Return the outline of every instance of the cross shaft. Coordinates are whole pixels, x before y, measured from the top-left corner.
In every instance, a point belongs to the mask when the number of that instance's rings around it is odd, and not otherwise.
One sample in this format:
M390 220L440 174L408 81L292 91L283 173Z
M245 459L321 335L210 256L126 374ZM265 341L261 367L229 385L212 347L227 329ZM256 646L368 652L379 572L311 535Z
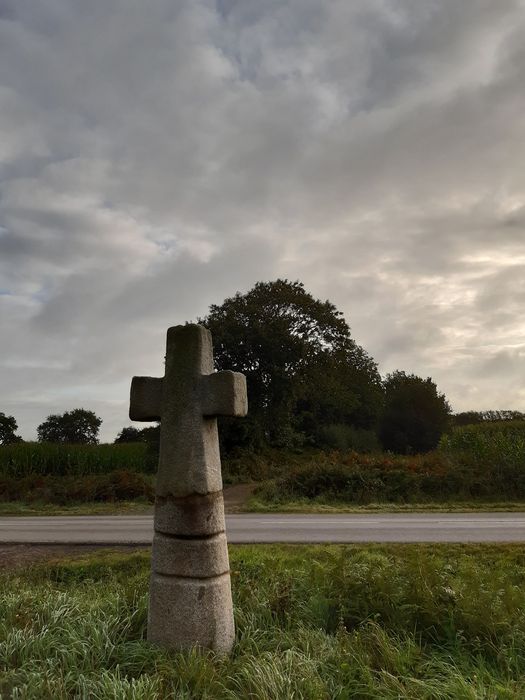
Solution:
M216 416L244 416L247 412L246 380L242 374L228 371L214 373L211 334L201 325L187 325L168 328L165 373L164 378L134 377L132 381L130 403L130 419L142 421L161 420L159 468L157 477L148 623L148 639L172 649L189 649L195 645L228 653L234 641L234 627L222 490L222 481Z

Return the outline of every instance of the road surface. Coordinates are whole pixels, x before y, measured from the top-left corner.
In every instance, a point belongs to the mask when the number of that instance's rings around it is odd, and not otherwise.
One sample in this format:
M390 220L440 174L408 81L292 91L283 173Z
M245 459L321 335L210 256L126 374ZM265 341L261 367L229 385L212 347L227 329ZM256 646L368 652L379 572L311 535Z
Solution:
M269 543L273 542L296 543L407 542L525 542L525 513L407 513L401 514L345 514L335 515L265 514L232 514L227 516L227 534L230 543ZM138 516L80 516L0 517L0 544L151 544L153 529L151 515Z

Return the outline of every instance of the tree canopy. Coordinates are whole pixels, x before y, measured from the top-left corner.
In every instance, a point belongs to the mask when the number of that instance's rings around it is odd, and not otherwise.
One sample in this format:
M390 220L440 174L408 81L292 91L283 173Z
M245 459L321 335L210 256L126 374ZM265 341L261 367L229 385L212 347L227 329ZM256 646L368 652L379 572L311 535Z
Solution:
M236 429L252 442L255 438L275 445L288 445L305 437L313 438L312 432L320 423L348 421L369 426L375 421L380 403L381 383L376 364L351 337L350 330L342 314L331 302L317 300L305 290L302 283L279 279L272 282L259 282L245 294L238 293L219 305L211 305L208 316L198 320L212 332L217 368L243 372L247 377L249 397L249 419Z
M436 384L429 378L424 379L418 376L400 371L387 375L384 383L385 391L385 403L380 422L379 435L384 449L403 454L422 453L436 448L442 434L449 425L451 409L443 394L438 393Z
M149 426L140 429L133 426L124 427L118 434L114 442L115 444L124 443L143 442L154 445L158 445L160 437L160 424Z
M139 429L133 426L128 426L123 428L118 434L114 441L115 444L128 443L141 442L145 440L142 433L142 429Z
M21 442L22 438L15 433L18 428L16 420L13 416L9 416L1 412L0 413L0 444L4 445Z
M46 420L38 426L37 431L39 442L66 443L93 444L98 444L98 433L102 421L94 412L80 408L64 413L60 415L56 414L48 416Z

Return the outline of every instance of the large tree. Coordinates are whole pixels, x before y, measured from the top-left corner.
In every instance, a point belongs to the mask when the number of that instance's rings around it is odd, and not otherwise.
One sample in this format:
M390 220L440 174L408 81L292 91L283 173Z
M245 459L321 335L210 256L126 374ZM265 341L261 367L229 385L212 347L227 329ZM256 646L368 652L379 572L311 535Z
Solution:
M313 424L347 421L369 425L374 421L380 402L381 384L375 363L351 337L349 328L341 313L331 302L317 300L305 290L302 283L279 279L272 282L259 282L245 294L238 293L221 304L211 306L209 314L199 321L212 331L217 368L243 372L247 376L249 401L249 419L237 427L237 438L279 445L293 444L294 440L312 436Z
M316 441L326 426L345 425L367 430L376 429L378 417L383 403L383 390L381 380L375 364L362 348L354 344L344 349L322 353L302 375L296 410L297 419L303 430Z
M403 454L424 453L436 448L442 434L449 425L451 409L444 395L439 393L436 385L431 378L424 379L418 376L400 371L387 375L384 383L385 391L385 401L380 423L379 435L384 449Z
M16 420L13 416L9 416L1 412L0 413L0 444L4 445L21 442L22 438L15 433L18 427Z
M59 414L50 415L37 429L38 439L41 442L64 443L98 444L98 433L102 421L94 412L80 408Z

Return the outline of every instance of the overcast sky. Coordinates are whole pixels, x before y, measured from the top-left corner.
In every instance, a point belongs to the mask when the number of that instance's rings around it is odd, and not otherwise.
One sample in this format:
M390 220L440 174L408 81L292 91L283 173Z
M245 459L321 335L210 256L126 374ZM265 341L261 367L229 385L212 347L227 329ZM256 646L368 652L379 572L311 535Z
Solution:
M23 437L30 440L46 415L82 406L103 418L101 438L109 441L127 424L129 381L134 374L161 374L166 327L204 315L210 304L278 276L301 280L314 297L331 300L345 315L355 339L377 360L382 375L397 368L433 378L456 410L525 408L525 4L520 0L147 0L0 0L0 411L16 417Z

